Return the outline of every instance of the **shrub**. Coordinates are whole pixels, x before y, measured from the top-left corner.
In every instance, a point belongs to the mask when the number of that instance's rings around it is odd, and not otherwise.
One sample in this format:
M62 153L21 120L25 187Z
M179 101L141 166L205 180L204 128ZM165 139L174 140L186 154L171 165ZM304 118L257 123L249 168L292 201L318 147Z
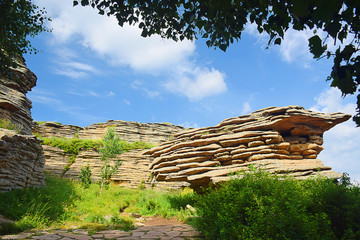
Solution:
M302 181L295 180L291 178L280 179L280 178L262 171L257 171L249 173L244 173L243 178L230 181L215 189L208 190L204 195L198 197L196 205L199 217L194 223L207 239L306 239L359 239L360 229L360 195L359 188L346 186L342 184L337 184L328 179L321 178Z

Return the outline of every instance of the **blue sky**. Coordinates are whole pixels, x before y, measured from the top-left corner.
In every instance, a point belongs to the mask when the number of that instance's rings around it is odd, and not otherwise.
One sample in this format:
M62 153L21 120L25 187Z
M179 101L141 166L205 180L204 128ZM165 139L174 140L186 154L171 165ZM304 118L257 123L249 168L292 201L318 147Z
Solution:
M72 0L34 0L35 4L46 8L48 14L53 20L48 26L53 29L51 33L44 33L31 40L32 44L42 52L35 55L25 55L27 66L38 76L37 86L27 95L33 103L32 115L35 121L53 121L81 126L87 126L93 123L105 122L110 119L143 122L167 122L188 127L203 127L215 125L226 118L242 115L262 108L273 106L300 105L309 109L325 112L340 112L355 114L355 97L341 98L341 93L337 90L329 87L330 83L325 81L331 69L331 60L314 61L308 51L307 40L309 33L291 31L287 33L281 46L275 46L265 49L268 40L267 36L258 34L253 26L249 25L238 43L234 43L225 53L218 49L208 48L203 40L175 42L158 37L142 38L139 29L133 26L119 27L115 19L98 15L96 11L88 7L72 7ZM360 181L360 129L350 120L325 133L324 140L325 150L318 156L324 163L339 172L348 172L352 178Z

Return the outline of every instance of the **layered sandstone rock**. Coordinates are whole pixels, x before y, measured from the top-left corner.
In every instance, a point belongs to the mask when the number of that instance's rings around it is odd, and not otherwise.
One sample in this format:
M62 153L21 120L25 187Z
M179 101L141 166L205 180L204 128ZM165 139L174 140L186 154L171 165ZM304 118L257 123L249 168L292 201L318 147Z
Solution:
M165 123L147 123L143 124L138 122L117 120L117 121L110 120L105 123L92 124L89 126L84 128L72 125L64 125L52 122L46 122L40 125L35 122L33 124L33 133L36 133L44 137L60 137L69 138L78 137L81 139L101 139L105 134L108 127L114 127L117 135L122 139L131 143L138 141L156 144L169 140L174 134L184 130L184 127Z
M146 187L169 188L178 188L182 186L187 186L188 184L184 182L171 183L151 181L151 174L149 170L150 161L150 157L142 155L143 150L134 150L118 155L117 157L110 161L113 166L118 159L122 163L119 168L117 174L114 174L111 178L115 184L118 184L125 187L134 188L143 185ZM72 179L78 179L81 172L81 168L89 164L93 174L91 178L95 181L99 181L99 175L102 164L99 154L96 150L81 151L76 157L74 163L69 166L69 170L64 173L65 166L69 165L69 155L59 148L43 145L45 158L46 158L45 170L54 176L61 176Z
M10 120L13 124L17 125L19 130L21 134L31 134L31 127L32 119L31 115L30 110L32 106L31 101L26 97L26 93L32 89L36 84L37 79L34 73L29 70L24 63L19 63L19 66L15 69L12 70L13 75L13 79L11 81L6 77L0 77L0 118L3 119Z
M349 119L349 115L338 113L328 114L313 112L298 106L289 106L285 107L271 107L256 111L248 115L226 119L216 126L190 130L175 134L175 138L145 152L153 158L150 168L156 180L169 182L186 181L194 188L230 179L229 174L241 171L247 171L250 165L259 166L273 173L292 175L298 178L306 178L312 176L321 175L331 178L338 178L342 175L335 172L329 167L324 166L317 156L323 148L323 133L336 125Z
M13 131L4 129L0 129L0 192L11 191L9 190L27 187L40 186L44 184L45 177L43 171L45 160L40 142L35 136L29 135L20 135Z
M18 67L12 70L12 80L8 79L6 76L0 77L0 118L2 122L10 122L11 127L15 127L15 131L0 128L0 191L8 191L19 188L27 187L40 186L44 184L45 177L43 171L44 164L45 160L43 155L43 151L39 140L34 136L30 135L31 131L32 120L30 110L32 106L30 100L26 98L26 93L32 89L36 84L37 77L28 69L24 63L18 63Z

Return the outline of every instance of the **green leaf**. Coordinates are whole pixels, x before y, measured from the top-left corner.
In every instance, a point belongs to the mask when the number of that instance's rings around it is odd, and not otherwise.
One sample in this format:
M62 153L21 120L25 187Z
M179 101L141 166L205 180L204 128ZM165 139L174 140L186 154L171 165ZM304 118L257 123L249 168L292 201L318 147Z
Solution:
M319 36L317 34L309 39L309 45L310 51L314 56L314 58L319 58L324 53L327 48L326 44L324 47L322 44L322 42Z
M310 1L308 0L294 0L293 3L293 11L296 16L303 17L308 13L308 9L310 4Z
M274 42L274 44L279 45L280 45L282 40L280 39L282 38L277 38Z
M73 1L73 6L74 6L78 5L78 1L76 0Z

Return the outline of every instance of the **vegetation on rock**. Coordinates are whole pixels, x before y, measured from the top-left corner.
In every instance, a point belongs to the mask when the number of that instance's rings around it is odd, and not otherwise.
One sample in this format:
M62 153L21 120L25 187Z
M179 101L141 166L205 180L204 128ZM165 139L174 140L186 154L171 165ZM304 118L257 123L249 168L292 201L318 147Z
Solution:
M19 133L21 129L21 127L11 122L10 120L6 119L1 119L0 117L0 128L2 128L17 131L15 132Z

